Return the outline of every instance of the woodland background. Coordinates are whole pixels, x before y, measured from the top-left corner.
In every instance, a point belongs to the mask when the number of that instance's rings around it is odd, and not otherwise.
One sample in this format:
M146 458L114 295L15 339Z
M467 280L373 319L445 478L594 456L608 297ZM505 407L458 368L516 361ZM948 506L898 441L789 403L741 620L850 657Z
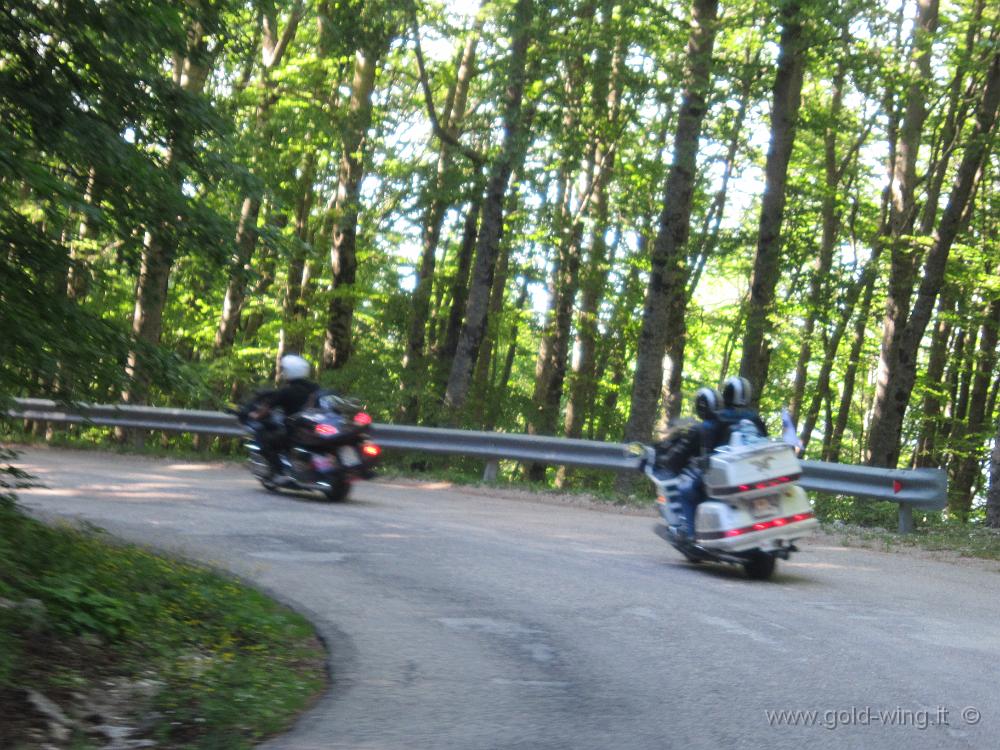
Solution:
M782 405L795 416L808 457L888 466L943 466L950 473L949 519L1000 525L999 329L1000 325L1000 205L996 126L1000 87L1000 6L981 0L693 0L690 5L640 0L487 0L481 5L410 0L172 0L7 0L0 9L0 394L216 408L273 381L277 357L299 351L317 365L321 382L363 398L378 420L617 440L647 440L689 407L694 390L738 373L750 378L773 430ZM588 476L527 466L528 477L573 487Z

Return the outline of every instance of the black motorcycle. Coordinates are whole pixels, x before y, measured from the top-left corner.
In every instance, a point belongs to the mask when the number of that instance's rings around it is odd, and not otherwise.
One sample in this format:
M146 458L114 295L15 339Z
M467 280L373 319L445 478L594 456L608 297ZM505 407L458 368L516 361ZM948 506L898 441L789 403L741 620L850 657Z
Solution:
M353 481L372 478L382 449L371 439L372 419L356 400L344 398L334 393L320 391L307 408L286 418L278 409L259 419L250 416L256 411L256 400L252 400L235 412L249 434L245 442L251 471L268 491L290 489L320 492L331 501L344 501L349 493ZM282 469L279 474L273 471L261 446L263 440L274 440L279 434L288 447L278 453Z

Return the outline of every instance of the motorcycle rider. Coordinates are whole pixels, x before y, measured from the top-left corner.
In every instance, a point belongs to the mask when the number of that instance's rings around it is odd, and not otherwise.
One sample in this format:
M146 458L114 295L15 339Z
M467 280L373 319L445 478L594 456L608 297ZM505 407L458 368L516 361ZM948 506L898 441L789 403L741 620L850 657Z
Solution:
M279 379L284 383L283 387L258 395L250 417L261 422L262 429L256 431L262 454L269 463L273 478L284 476L280 453L288 447L289 438L285 420L289 417L307 407L319 389L319 385L308 379L312 368L304 357L290 353L280 359ZM273 410L280 410L282 415L280 419L274 419Z
M734 376L727 379L724 384L722 393L723 407L718 413L717 418L720 424L720 444L728 443L731 435L739 427L743 420L749 420L759 432L760 436L766 437L768 433L765 425L757 412L748 407L752 397L752 386L746 378L738 376Z
M728 437L728 432L718 418L720 403L719 394L713 388L703 387L696 392L694 403L695 414L701 421L697 424L677 432L656 446L656 464L672 473L677 479L677 500L682 505L686 526L681 531L690 541L695 539L695 515L697 506L704 498L704 488L702 471L696 459L706 456L723 442L723 433Z

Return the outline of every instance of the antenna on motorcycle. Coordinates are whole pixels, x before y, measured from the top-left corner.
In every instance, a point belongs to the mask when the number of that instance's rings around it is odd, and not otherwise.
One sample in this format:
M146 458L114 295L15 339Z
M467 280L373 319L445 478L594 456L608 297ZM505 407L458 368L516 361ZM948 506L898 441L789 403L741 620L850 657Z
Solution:
M795 451L797 456L801 454L803 448L802 443L797 434L797 428L786 406L782 408L781 412L782 428L782 440L792 447Z

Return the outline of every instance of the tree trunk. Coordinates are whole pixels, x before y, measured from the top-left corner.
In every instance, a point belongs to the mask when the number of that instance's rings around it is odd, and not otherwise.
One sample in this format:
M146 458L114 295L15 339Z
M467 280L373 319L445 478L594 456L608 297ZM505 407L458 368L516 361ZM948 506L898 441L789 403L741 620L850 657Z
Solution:
M949 503L949 510L965 521L971 509L977 476L980 471L981 456L980 452L985 436L983 432L989 415L986 410L988 400L990 383L997 359L998 330L1000 330L1000 298L990 304L980 333L978 354L975 359L972 381L962 438L959 444L963 449L963 455L957 468Z
M303 326L307 308L306 301L308 294L306 271L309 242L309 216L315 201L315 192L314 185L316 156L315 151L311 150L306 154L299 183L299 197L296 205L295 232L296 243L293 248L287 271L285 287L282 304L282 327L279 339L277 362L287 353L298 353L304 350L306 336Z
M914 464L917 468L934 466L936 462L936 439L941 426L942 399L945 393L940 389L946 366L953 325L952 319L955 303L955 288L953 284L947 284L943 290L938 307L938 316L932 339L925 376L926 390L921 410L921 430L914 457Z
M342 130L342 150L338 174L338 186L332 202L333 223L331 237L330 263L332 274L332 294L330 298L321 364L324 369L338 369L346 364L351 355L357 262L356 253L360 190L363 174L368 132L372 121L372 98L374 91L378 61L382 49L360 49L356 51L350 101Z
M989 484L986 496L986 525L992 528L1000 528L1000 420L998 420L996 432L993 441L993 448L990 461L989 474Z
M589 252L581 278L581 302L576 324L575 354L569 377L564 429L568 438L579 438L596 389L594 374L599 308L604 296L609 265L607 241L609 206L609 187L614 170L616 146L612 141L619 124L623 85L624 45L621 37L610 43L614 3L605 1L603 11L603 32L607 42L598 49L592 103L594 118L599 129L593 152L594 169L591 208L592 225Z
M469 287L469 280L478 234L478 225L482 200L477 196L469 205L467 209L457 262L455 275L451 283L449 312L445 333L439 350L435 352L435 359L439 364L440 380L443 388L447 382L447 378L456 352L464 318Z
M864 297L856 318L851 348L843 380L841 396L833 431L828 450L823 458L828 461L839 462L844 433L850 416L851 407L854 403L854 390L872 304L875 286L874 272L864 286ZM807 441L807 433L803 430L803 440Z
M486 415L486 403L490 398L490 373L494 352L494 348L499 331L508 281L510 248L509 243L502 243L500 254L497 260L490 296L487 318L473 373L472 391L475 396L475 406L470 410L473 423L481 426Z
M828 116L830 120L824 134L824 161L825 183L821 209L821 237L819 251L815 259L807 301L806 317L800 335L801 342L794 375L793 388L789 409L793 423L798 423L807 376L807 368L812 356L812 338L816 321L823 310L829 309L829 279L837 237L840 216L837 193L841 176L837 148L839 132L838 123L842 110L843 88L846 72L842 57L832 81L833 93Z
M160 344L170 274L177 250L176 241L172 229L177 220L176 216L165 216L145 230L132 324L132 335L138 343L131 348L127 361L126 372L130 382L122 394L123 402L142 404L147 400L151 384L151 373L145 350ZM196 20L189 31L187 54L175 60L174 85L190 94L201 94L211 65L204 28ZM185 122L174 127L164 169L176 190L181 191L184 176L176 154L188 151L192 135ZM123 430L115 430L120 439L126 434Z
M483 424L483 429L487 431L493 431L501 412L500 406L504 401L503 395L507 394L518 347L519 326L528 298L528 284L526 279L522 284L513 312L513 318L510 328L510 340L501 372L497 381L493 384L492 392L497 394L497 398L490 398Z
M485 330L490 296L503 227L503 204L509 181L515 166L527 148L529 135L525 126L526 113L523 106L528 50L531 40L535 0L517 0L513 15L512 41L508 67L508 81L504 111L504 135L502 147L492 167L482 209L475 264L466 310L466 318L453 361L443 402L453 422L459 420L467 398L480 345Z
M951 192L923 266L921 279L912 311L902 330L895 336L884 336L873 419L869 432L868 463L878 466L895 467L899 457L903 420L915 380L917 352L936 302L938 291L944 283L944 273L951 248L962 224L982 165L986 157L1000 99L1000 52L993 55L987 74L984 92L976 113L974 128L966 144Z
M696 177L698 144L711 85L712 57L717 25L718 0L694 0L691 7L691 30L687 50L688 65L682 102L675 136L673 161L668 177L658 231L651 255L652 266L644 305L643 320L639 338L630 414L625 429L625 440L649 441L655 421L662 381L662 362L669 337L684 337L683 316L671 315L671 308L684 301L687 280L686 245L690 228L690 216ZM680 324L681 330L668 330L667 323Z
M421 259L412 298L412 307L404 363L403 391L411 391L402 398L401 418L403 422L416 423L419 419L419 400L416 391L421 374L426 372L425 350L427 329L434 278L437 250L446 211L453 202L454 183L456 176L453 164L453 146L443 140L440 146L435 176L423 222ZM458 131L465 116L469 89L476 68L476 52L484 19L481 15L466 42L458 65L455 83L449 97L451 106L445 114L443 126L453 139L458 137Z
M823 400L829 398L830 378L841 341L860 297L863 292L866 298L855 329L856 343L859 347L864 339L880 254L880 250L876 247L866 264L861 276L848 290L839 319L824 348L824 358L817 378L814 392L805 416L800 434L803 453L808 449ZM855 352L852 346L852 357L847 369L857 365L854 358L860 356L860 348ZM830 440L824 440L824 455L829 448Z
M236 248L235 262L230 273L214 344L217 350L230 348L234 342L246 293L246 287L252 268L252 261L258 237L257 226L262 200L260 191L244 196L235 242ZM285 51L295 35L302 13L301 0L297 0L283 33L278 37L277 16L272 12L262 12L262 54L261 69L262 97L258 105L255 118L255 129L269 141L270 110L278 99L277 88L271 73L280 63Z
M801 17L801 0L791 0L781 6L781 35L776 78L772 92L771 135L765 170L765 188L763 193L756 252L752 274L750 296L740 369L740 374L751 382L753 389L753 403L758 404L766 382L770 355L769 337L773 328L776 286L779 277L782 245L781 231L786 199L787 170L793 147L804 75L806 47Z

